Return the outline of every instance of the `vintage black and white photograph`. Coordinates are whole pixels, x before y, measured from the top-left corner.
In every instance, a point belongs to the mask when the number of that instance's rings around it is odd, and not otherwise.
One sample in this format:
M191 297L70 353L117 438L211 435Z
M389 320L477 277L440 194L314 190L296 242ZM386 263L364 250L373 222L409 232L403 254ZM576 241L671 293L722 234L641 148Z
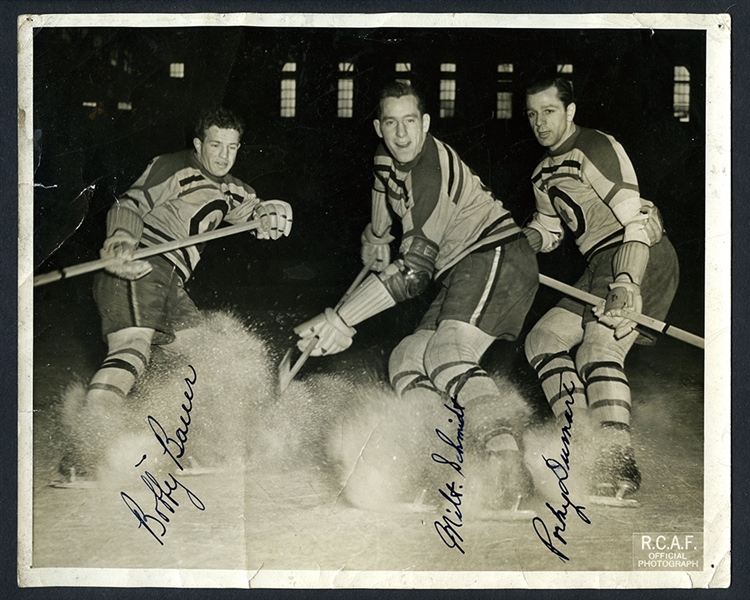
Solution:
M726 587L729 583L729 63L730 22L728 15L142 15L26 15L19 20L19 432L19 577L22 586L307 587Z

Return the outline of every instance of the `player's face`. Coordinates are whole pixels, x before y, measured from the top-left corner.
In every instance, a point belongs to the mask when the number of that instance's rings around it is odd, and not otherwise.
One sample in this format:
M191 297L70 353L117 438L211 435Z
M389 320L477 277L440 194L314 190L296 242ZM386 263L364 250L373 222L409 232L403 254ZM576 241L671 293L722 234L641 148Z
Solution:
M422 148L429 128L430 118L428 114L422 115L419 110L417 100L412 94L395 98L390 96L381 102L381 117L373 122L378 136L382 138L389 152L400 163L407 163L411 161L418 155Z
M557 149L574 131L573 119L575 114L575 104L571 102L566 109L558 95L557 88L553 86L546 90L526 97L526 114L534 134L539 143L553 151Z
M198 158L203 167L215 176L222 177L228 173L235 163L237 152L240 146L240 133L233 129L221 129L215 125L206 130L204 140L194 138L194 144Z

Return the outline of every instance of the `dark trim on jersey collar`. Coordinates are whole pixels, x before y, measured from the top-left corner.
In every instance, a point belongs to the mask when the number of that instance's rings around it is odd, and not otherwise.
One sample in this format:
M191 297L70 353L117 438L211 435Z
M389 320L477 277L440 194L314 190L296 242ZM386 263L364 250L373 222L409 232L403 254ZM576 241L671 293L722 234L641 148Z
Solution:
M381 145L386 155L390 157L393 162L397 167L399 171L408 172L412 170L420 161L425 152L428 143L435 145L434 139L428 130L423 145L418 155L411 161L407 163L399 163L396 159L388 150L384 142L381 141Z
M559 156L568 152L576 145L576 142L583 128L574 123L576 129L563 143L558 149L554 151L548 150L547 153L548 156L553 157Z
M197 156L197 150L193 149L192 151L188 150L186 151L190 152L189 160L192 167L199 169L205 178L216 183L225 183L225 177L218 177L212 174L204 167L200 161Z

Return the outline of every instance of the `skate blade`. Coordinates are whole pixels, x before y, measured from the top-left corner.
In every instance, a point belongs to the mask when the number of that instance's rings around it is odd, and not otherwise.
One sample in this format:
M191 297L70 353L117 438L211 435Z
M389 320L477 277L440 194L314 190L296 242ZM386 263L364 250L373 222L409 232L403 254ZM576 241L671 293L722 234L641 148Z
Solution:
M408 513L413 513L428 514L437 512L438 508L437 506L433 505L417 503L396 503L388 506L387 512Z
M477 520L484 521L498 521L502 522L519 521L529 521L536 517L536 512L532 510L522 510L504 509L498 510L488 509L484 509L473 515Z
M227 473L227 469L219 467L187 467L178 473L181 476L197 476L219 474Z
M49 488L50 487L61 489L95 489L99 487L97 481L85 480L75 480L73 481L63 481L53 482L49 484Z
M357 504L356 507L362 509L376 512L393 513L407 513L411 514L415 513L424 514L435 513L439 508L435 505L430 504L423 502L426 496L427 490L423 490L417 494L412 502L396 502L377 505L373 506Z
M478 520L501 521L518 521L531 520L536 516L536 512L532 510L519 509L524 496L519 494L513 506L511 509L482 509L474 515Z
M613 496L592 495L588 497L588 504L594 504L592 505L620 508L638 508L641 506L640 502L634 499L620 498Z
M222 466L223 467L203 466L197 460L192 457L188 457L187 462L188 463L179 473L180 476L194 476L218 474L226 473L229 468Z
M618 484L616 492L613 484L600 484L598 487L598 494L590 496L588 499L589 503L601 506L607 506L619 508L637 508L641 506L637 500L630 498L625 498L625 494L634 493L637 489L631 482L623 481Z

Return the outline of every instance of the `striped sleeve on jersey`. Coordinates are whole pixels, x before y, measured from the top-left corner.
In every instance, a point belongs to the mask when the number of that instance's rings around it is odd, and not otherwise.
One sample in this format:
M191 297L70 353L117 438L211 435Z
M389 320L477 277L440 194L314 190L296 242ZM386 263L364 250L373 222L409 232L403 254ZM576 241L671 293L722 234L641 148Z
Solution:
M621 145L612 137L595 130L583 130L578 140L578 144L585 157L582 163L582 171L585 178L600 198L617 214L619 204L623 203L627 206L640 206L640 194L636 174L631 162Z
M180 194L183 189L192 185L197 180L202 180L203 176L199 172L189 167L189 150L178 153L156 157L150 164L135 184L121 196L120 200L130 200L137 206L140 214L144 215L153 210L155 206Z

